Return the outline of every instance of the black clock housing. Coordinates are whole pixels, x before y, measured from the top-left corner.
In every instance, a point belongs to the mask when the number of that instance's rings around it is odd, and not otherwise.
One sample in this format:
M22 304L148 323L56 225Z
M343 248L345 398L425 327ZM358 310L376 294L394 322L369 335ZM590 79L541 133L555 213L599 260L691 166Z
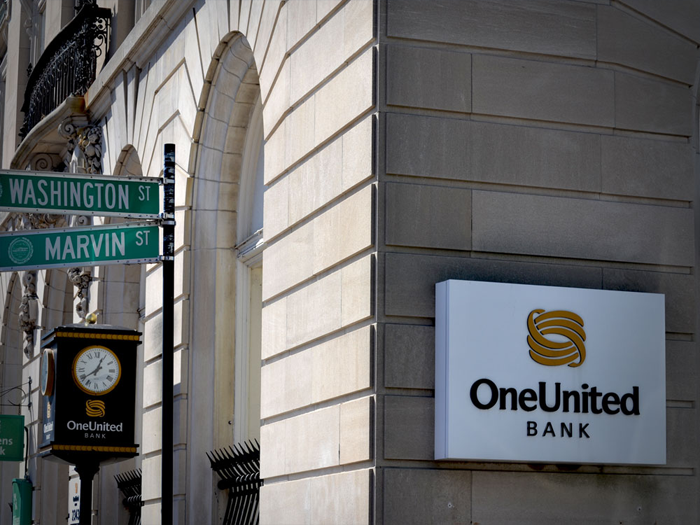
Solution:
M105 325L87 325L75 324L55 328L42 338L42 349L53 349L55 373L52 395L41 396L42 420L40 431L40 451L42 455L73 463L81 457L88 455L101 461L117 458L125 458L137 455L138 446L135 442L136 362L141 332ZM104 393L92 393L79 383L74 372L77 357L89 348L108 349L108 354L118 357L121 371L118 381ZM100 356L88 362L92 367L102 366L107 362ZM102 372L90 370L96 378Z

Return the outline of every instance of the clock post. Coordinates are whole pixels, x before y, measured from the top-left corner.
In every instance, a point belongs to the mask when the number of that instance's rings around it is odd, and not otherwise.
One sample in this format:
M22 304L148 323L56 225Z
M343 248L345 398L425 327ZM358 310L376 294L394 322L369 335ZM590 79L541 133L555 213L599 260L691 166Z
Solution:
M92 480L101 463L117 461L136 456L138 446L135 442L136 360L141 332L113 326L73 324L56 328L44 336L42 343L41 374L42 412L39 453L48 459L73 464L81 479L80 523L90 524L92 490Z

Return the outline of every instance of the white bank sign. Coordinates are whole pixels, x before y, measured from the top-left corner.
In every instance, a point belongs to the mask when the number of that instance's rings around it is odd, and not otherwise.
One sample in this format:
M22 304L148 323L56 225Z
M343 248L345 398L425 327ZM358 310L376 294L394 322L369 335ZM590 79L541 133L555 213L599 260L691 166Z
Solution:
M654 294L464 281L448 281L436 284L436 412L435 459L597 464L666 464L666 420L664 295Z

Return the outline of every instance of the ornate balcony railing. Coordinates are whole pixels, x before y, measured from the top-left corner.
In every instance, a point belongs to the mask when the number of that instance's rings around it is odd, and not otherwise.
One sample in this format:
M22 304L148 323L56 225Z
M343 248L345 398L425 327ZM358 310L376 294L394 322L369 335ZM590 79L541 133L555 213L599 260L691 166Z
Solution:
M84 96L96 76L97 61L107 44L111 9L97 7L94 2L85 2L76 16L47 46L34 68L30 65L28 72L29 78L21 111L26 115L19 136L23 139L38 122L56 108L69 96Z

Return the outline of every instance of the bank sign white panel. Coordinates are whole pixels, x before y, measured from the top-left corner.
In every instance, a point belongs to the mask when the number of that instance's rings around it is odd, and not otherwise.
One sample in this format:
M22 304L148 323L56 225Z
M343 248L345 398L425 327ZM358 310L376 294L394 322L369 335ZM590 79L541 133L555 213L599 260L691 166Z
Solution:
M436 285L436 410L435 459L594 464L666 464L666 420L664 295L654 294L463 281L446 281Z

